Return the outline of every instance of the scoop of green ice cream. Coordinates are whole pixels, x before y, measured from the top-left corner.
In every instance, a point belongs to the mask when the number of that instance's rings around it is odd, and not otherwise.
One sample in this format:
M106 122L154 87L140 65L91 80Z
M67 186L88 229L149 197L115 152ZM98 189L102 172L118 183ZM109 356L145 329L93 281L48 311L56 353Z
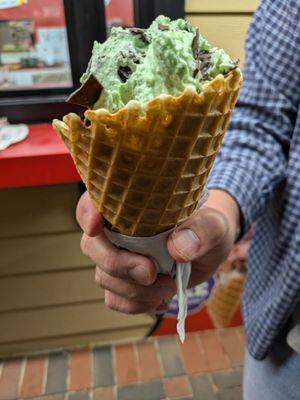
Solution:
M237 66L223 50L212 47L187 21L180 19L173 21L166 17L160 15L147 30L135 28L129 29L113 28L110 37L102 44L95 41L91 58L86 72L80 80L83 85L92 74L102 86L100 98L93 105L93 109L104 108L111 112L116 112L131 100L136 100L142 103L146 102L162 94L179 95L186 87L192 87L200 94L203 82L210 80L220 73L225 74Z

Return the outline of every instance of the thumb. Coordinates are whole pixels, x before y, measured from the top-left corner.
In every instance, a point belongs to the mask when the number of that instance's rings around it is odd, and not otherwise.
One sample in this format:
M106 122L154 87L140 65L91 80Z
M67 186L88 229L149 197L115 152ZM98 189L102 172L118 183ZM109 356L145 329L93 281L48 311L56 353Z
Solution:
M173 232L168 239L167 245L170 255L176 260L182 262L192 261L204 255L211 250L221 244L229 231L229 226L227 218L219 211L215 209L207 207L197 211Z

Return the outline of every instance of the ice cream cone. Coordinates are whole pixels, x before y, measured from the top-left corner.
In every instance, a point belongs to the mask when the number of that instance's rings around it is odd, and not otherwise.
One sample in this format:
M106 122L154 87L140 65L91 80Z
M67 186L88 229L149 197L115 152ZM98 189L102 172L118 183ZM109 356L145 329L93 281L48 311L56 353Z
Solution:
M231 277L230 277L224 282L221 281L217 283L212 293L212 295L207 305L207 309L208 313L212 320L216 328L223 328L228 327L233 316L241 302L242 295L246 278L246 274L237 272L234 272Z
M238 68L224 76L220 74L213 80L203 85L203 91L199 94L188 88L179 96L162 95L143 105L132 100L114 115L103 109L86 111L85 116L90 125L84 124L78 115L70 114L64 117L63 121L54 120L53 125L69 149L79 172L97 208L103 215L112 230L131 236L151 236L173 227L187 218L196 208L203 191L208 175L220 146L237 98L242 79Z

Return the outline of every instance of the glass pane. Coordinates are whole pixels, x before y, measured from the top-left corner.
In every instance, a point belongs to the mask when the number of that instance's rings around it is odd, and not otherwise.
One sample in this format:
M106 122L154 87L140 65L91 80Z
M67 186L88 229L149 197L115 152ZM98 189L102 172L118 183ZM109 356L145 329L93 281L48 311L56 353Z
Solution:
M108 34L113 26L121 26L126 27L134 25L134 13L133 0L105 0L106 10L106 15Z
M63 0L0 0L0 90L17 90L71 87L72 83L66 27L64 12Z

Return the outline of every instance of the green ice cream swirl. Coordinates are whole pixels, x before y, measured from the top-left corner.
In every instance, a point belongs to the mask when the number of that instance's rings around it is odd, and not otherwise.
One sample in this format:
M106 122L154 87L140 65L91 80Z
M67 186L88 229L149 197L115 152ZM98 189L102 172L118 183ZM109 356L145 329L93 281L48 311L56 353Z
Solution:
M214 48L200 35L196 49L199 59L195 58L195 41L196 31L189 23L182 19L172 21L167 17L159 16L147 30L134 30L119 28L113 28L110 37L102 44L95 41L91 58L86 72L81 79L81 83L85 82L92 73L103 87L100 97L94 105L93 109L104 108L111 112L116 112L131 100L136 100L142 103L146 102L162 94L178 95L187 87L193 88L200 94L203 82L212 79L220 73L225 74L236 66L224 50Z

